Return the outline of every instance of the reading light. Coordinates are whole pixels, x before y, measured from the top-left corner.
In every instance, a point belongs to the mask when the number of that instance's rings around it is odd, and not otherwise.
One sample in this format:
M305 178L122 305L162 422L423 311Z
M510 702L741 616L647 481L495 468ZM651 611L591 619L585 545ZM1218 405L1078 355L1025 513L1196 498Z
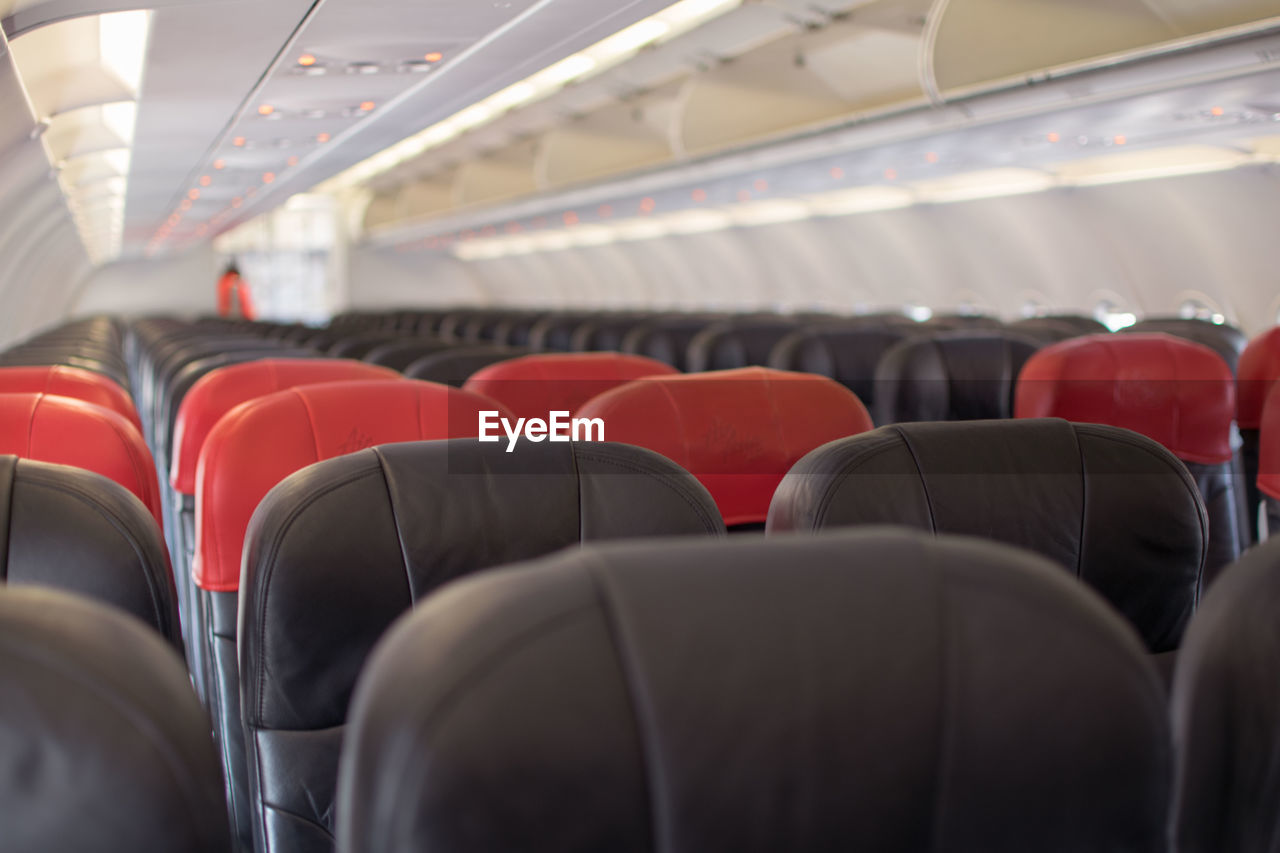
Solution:
M313 66L317 63L317 59L314 55L308 54L304 54L299 57L297 61L300 66L307 67Z

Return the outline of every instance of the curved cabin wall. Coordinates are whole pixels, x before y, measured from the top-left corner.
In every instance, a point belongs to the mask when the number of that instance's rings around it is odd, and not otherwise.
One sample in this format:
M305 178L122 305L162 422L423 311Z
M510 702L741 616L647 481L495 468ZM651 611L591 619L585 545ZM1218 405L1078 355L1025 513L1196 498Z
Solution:
M1103 298L1138 314L1175 314L1188 293L1198 293L1253 332L1277 321L1276 270L1280 268L1280 246L1273 223L1280 221L1280 166L1261 165L1220 172L946 204L923 204L903 209L531 253L488 260L459 261L446 251L359 250L362 264L383 257L378 276L353 275L354 308L390 304L389 291L402 303L501 303L548 306L825 309L849 311L915 303L946 311L968 306L1014 318L1031 302L1046 309L1091 313Z

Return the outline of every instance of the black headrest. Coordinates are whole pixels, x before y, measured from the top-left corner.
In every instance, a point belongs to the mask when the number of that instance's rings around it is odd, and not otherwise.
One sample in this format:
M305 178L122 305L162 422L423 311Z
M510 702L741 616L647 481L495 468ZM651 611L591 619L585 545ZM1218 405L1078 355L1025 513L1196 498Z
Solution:
M1022 366L1041 345L1036 341L1013 333L994 331L944 333L908 338L885 352L876 370L877 391L873 416L876 423L884 424L911 421L967 420L1012 417L1017 376Z
M0 821L5 851L99 851L103 853L226 853L230 842L223 784L209 719L197 700L182 662L173 650L134 620L91 602L50 590L0 589Z
M901 326L879 326L866 325L816 327L794 332L780 340L771 351L769 366L775 369L817 374L834 379L852 390L869 408L873 407L876 394L875 370L883 354L896 344L910 336L911 332Z
M528 346L535 351L557 351L564 352L571 351L574 331L582 323L595 317L595 312L584 312L580 313L565 312L548 315L541 318L530 328Z
M688 346L687 363L690 372L732 369L750 366L764 366L768 364L771 350L783 338L800 328L803 322L794 317L779 317L738 318L725 320L707 327L692 338Z
M409 378L461 387L472 374L492 364L532 353L528 348L493 345L467 345L426 355L412 362L404 371L404 375Z
M1047 343L1051 343L1087 335L1108 333L1109 329L1103 324L1093 318L1074 315L1048 315L1022 319L1008 325L1011 330Z
M1249 341L1248 336L1241 330L1231 325L1190 318L1165 317L1145 319L1121 330L1125 333L1163 332L1207 346L1222 356L1230 368L1233 375L1237 374L1239 360Z
M285 480L264 499L250 524L241 585L239 647L244 720L249 730L288 730L280 738L300 755L328 754L335 761L348 701L364 659L393 620L444 583L467 573L546 554L584 541L673 534L723 534L724 527L712 498L693 476L658 454L634 446L608 443L523 443L507 454L505 444L459 439L382 446L315 465ZM329 772L309 775L289 765L290 782L270 795L273 806L306 817L320 827L331 818L319 793L335 783L332 763ZM279 766L269 756L255 776L274 780ZM310 741L294 736L307 729L318 737ZM259 733L264 753L277 748ZM250 768L260 760L251 747Z
M1176 849L1190 853L1251 853L1272 850L1280 831L1280 678L1280 538L1274 538L1248 552L1215 581L1188 630L1175 673L1172 713L1179 763L1175 786Z
M687 352L689 344L698 333L720 319L723 315L687 314L677 314L653 319L640 324L627 333L622 342L622 349L625 353L647 356L671 365L682 371L688 370Z
M151 513L127 489L104 477L82 469L0 455L0 578L10 585L34 585L57 588L118 607L145 622L176 646L181 646L176 598L167 552Z
M1055 419L893 425L822 446L801 459L783 479L771 504L767 527L771 532L808 531L855 525L900 524L941 533L976 535L1027 548L1050 558L1093 587L1131 620L1153 653L1176 649L1199 597L1208 542L1206 514L1197 487L1183 465L1161 445L1129 430L1101 425L1075 424Z
M426 356L453 349L458 345L435 338L415 338L377 345L362 357L365 362L402 371L415 361Z
M326 350L327 355L337 358L345 358L360 359L376 347L388 343L398 342L406 340L407 336L393 331L361 334L338 338Z
M338 818L342 853L505 850L540 851L924 851L1163 851L1171 758L1163 690L1133 633L1096 596L1032 554L991 543L880 530L818 537L643 543L591 548L467 579L439 593L398 626L378 651L357 694L341 772Z

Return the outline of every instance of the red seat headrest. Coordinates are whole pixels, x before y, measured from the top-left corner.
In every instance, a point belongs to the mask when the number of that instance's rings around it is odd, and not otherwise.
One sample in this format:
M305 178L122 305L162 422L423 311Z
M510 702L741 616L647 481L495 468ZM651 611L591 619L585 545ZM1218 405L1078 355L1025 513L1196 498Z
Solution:
M380 444L478 436L480 411L498 411L501 416L511 416L499 404L472 393L442 385L403 379L333 383L299 386L242 403L218 421L206 439L198 457L196 497L196 538L193 576L197 585L209 591L226 592L238 590L242 547L249 520L261 499L285 477L311 464Z
M1260 491L1273 498L1280 498L1280 383L1271 382L1260 420L1260 435L1258 451L1258 471L1256 483Z
M1137 333L1120 336L1098 335L1068 340L1040 350L1023 366L1016 391L1015 418L1057 417L1076 422L1105 424L1130 429L1157 441L1182 460L1205 464L1225 463L1232 458L1231 434L1235 411L1235 384L1229 367L1219 354L1200 344L1160 333Z
M676 369L662 362L642 356L613 353L572 353L568 354L540 354L514 358L485 367L470 377L462 387L500 402L518 417L545 418L552 411L573 412L592 398L613 388L642 377L679 374Z
M1263 422L1263 412L1272 383L1280 378L1280 327L1275 327L1261 334L1251 340L1241 356L1237 369L1237 422L1241 429L1259 429Z
M337 359L263 359L215 369L199 379L184 397L176 420L170 470L170 483L178 493L193 495L196 489L196 472L200 450L212 429L227 412L244 402L293 387L331 382L367 380L393 380L401 376L394 370L357 361Z
M605 440L644 446L670 458L695 475L712 494L728 526L764 522L774 492L782 477L799 458L824 443L873 429L872 420L860 400L844 386L821 376L752 367L706 373L643 378L599 395L578 410L578 417L603 419Z
M100 406L123 416L141 433L141 423L132 399L123 388L106 376L79 368L62 365L47 366L0 367L0 393L43 393L80 400Z
M81 400L41 393L0 393L0 453L45 462L73 466L102 475L122 485L140 499L162 528L163 523L154 461L139 432L126 418L109 409Z

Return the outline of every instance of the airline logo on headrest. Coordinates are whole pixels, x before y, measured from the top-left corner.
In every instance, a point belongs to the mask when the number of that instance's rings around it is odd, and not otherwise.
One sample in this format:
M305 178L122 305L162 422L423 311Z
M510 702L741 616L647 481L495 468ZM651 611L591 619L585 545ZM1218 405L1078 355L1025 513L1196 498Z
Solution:
M569 411L551 411L547 420L536 418L519 418L513 423L496 411L480 411L479 416L479 426L478 437L481 442L500 442L505 434L507 442L506 452L513 452L516 445L521 438L537 443L544 441L556 442L585 441L602 443L605 439L603 418L570 418Z

